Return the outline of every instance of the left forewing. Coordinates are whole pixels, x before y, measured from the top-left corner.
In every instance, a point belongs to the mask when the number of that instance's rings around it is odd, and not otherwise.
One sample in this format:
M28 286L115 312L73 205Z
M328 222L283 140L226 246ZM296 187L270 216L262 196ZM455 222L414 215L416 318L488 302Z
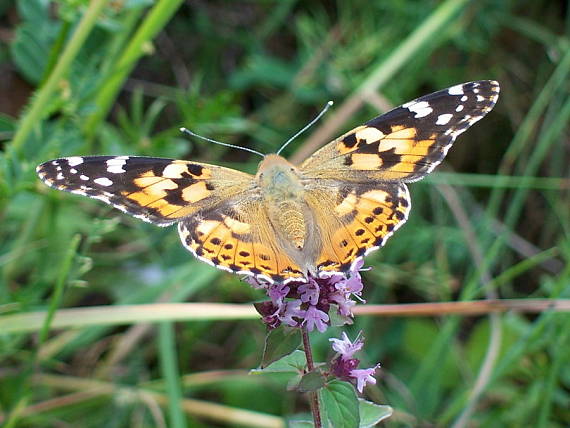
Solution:
M81 157L77 156L52 160L37 166L37 173L41 180L50 187L100 200L140 219L162 226L172 224L205 208L211 208L230 198L242 193L246 193L253 184L253 177L248 174L227 168L202 163L171 159L129 156L97 156Z

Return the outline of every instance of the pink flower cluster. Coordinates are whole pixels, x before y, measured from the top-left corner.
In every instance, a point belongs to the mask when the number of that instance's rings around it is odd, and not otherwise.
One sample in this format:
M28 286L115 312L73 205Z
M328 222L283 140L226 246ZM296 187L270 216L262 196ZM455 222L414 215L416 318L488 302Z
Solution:
M353 297L363 302L361 296L363 285L359 272L364 262L361 260L356 263L348 274L334 273L329 276L318 278L310 276L306 282L294 281L286 283L263 284L251 279L247 281L254 286L266 288L268 296L270 300L256 305L258 311L262 316L263 322L270 328L276 328L282 324L294 327L305 326L309 332L315 329L321 332L325 331L330 324L329 313L331 305L336 305L339 315L348 319L352 317L352 308L356 303Z
M363 348L364 340L360 334L355 341L351 342L347 335L343 331L341 339L329 339L332 343L333 350L337 352L337 356L333 360L331 364L331 373L338 378L356 383L357 389L361 394L367 383L376 384L376 380L373 376L376 370L380 366L379 364L371 368L361 369L356 368L360 362L358 359L354 358L354 354Z

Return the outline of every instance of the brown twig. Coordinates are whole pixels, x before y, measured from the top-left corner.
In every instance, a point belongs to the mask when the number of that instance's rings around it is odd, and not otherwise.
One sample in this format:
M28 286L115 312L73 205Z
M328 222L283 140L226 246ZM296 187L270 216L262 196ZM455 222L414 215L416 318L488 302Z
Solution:
M258 319L259 315L253 306L248 304L157 303L153 304L101 306L61 309L57 311L52 324L53 328L77 328L96 325L122 325L163 321L235 320L240 319ZM493 312L513 311L536 313L548 310L562 312L570 312L570 299L500 299L496 300L428 303L408 304L364 305L354 308L354 313L358 315L391 316L438 316L448 314L457 314L466 316L487 314ZM35 332L40 328L46 315L45 311L32 312L0 316L0 329L5 333L20 333Z
M566 312L570 312L570 299L491 299L489 300L449 302L383 305L365 305L354 308L353 312L357 315L366 315L392 317L397 316L437 316L455 314L469 316L485 315L490 313L494 313L511 311L533 313L538 313L546 311Z

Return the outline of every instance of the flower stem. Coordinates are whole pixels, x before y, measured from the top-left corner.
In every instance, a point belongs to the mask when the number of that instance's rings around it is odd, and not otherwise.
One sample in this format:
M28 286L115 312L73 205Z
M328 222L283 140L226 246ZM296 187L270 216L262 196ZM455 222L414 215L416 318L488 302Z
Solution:
M315 428L322 428L322 424L320 410L319 406L318 391L309 391L309 399ZM301 329L304 351L306 356L307 364L307 371L310 372L314 370L314 364L308 331L304 325Z

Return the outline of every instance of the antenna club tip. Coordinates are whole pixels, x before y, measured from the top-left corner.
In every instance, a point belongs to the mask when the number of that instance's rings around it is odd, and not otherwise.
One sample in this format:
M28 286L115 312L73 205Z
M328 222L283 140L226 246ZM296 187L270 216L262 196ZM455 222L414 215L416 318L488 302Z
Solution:
M331 106L335 103L331 100L329 100L327 103L328 106Z
M178 129L182 132L185 132L187 129L185 127L181 127Z

